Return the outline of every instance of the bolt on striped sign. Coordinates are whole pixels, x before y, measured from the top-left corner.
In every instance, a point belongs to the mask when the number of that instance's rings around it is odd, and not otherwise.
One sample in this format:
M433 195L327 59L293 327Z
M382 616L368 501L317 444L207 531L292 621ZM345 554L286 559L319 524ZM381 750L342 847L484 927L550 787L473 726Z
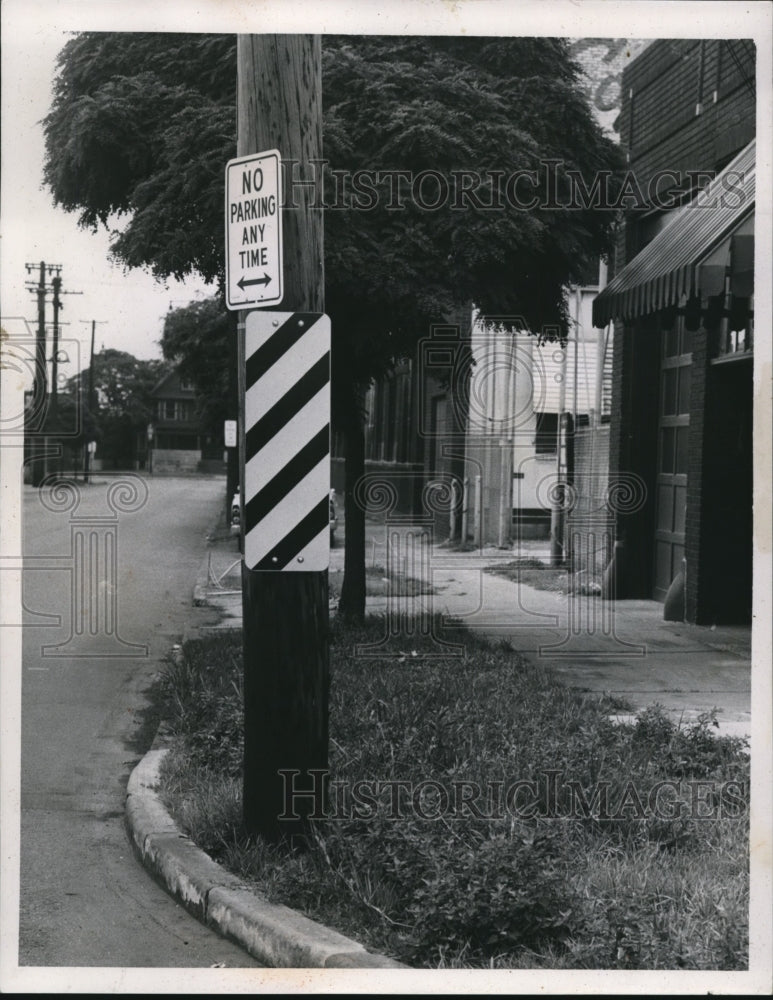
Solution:
M330 415L330 319L325 314L250 311L245 322L245 394L244 559L248 569L272 571L320 571L329 568Z

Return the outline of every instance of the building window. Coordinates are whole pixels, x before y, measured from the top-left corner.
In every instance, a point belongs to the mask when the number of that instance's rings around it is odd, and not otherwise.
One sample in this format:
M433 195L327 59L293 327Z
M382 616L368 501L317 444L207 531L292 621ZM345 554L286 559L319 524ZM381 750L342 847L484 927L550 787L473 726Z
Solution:
M537 421L535 441L535 453L538 455L556 455L557 449L558 413L538 413L536 416Z
M753 352L753 301L746 298L732 297L732 308L720 319L718 333L715 337L718 341L715 353L718 357L749 355Z
M181 377L179 383L181 391L194 391L195 388L192 381L188 378Z
M165 421L190 421L194 419L194 410L192 401L178 400L162 400L158 402L158 419Z

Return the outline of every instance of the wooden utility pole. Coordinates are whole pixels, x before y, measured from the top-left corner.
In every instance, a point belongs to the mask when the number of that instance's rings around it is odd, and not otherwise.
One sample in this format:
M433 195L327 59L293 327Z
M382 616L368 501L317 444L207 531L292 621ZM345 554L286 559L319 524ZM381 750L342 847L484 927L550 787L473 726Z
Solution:
M274 842L297 837L306 831L308 816L314 812L315 800L297 794L328 769L328 605L327 572L252 571L243 566L245 742L244 761L244 819L248 830ZM316 176L312 161L321 159L321 44L318 35L248 35L237 38L238 157L275 148L290 165L286 182L291 182L294 163L305 178ZM317 192L312 186L297 184L283 209L284 291L281 311L324 313L323 219ZM238 338L240 393L240 457L242 496L244 492L244 401L245 371L244 316L242 312Z
M34 486L39 486L45 475L45 446L42 435L46 413L47 377L45 313L46 280L46 264L42 260L39 265L39 276L37 286L27 284L28 289L35 292L37 299L37 322L35 364L35 370L32 399L32 406L35 417L29 428L33 435L30 446L31 468L31 481ZM28 263L25 267L30 274L35 265Z
M91 323L91 329L88 382L86 406L90 419L90 424L94 426L96 414L96 408L94 396L94 367L95 345L95 328L97 324L106 324L108 321L99 321L92 319L91 321L81 320L82 323ZM91 455L88 441L84 441L84 483L89 481ZM84 420L84 431L86 429Z
M57 430L58 412L58 374L59 352L59 312L62 305L60 296L62 281L61 274L57 273L52 279L53 295L53 325L52 348L52 368L50 402L50 414L52 426Z
M42 260L39 265L39 277L37 285L34 289L37 299L37 317L38 323L36 341L36 362L33 395L36 405L47 397L47 362L45 316L45 298L47 290L46 279L46 265ZM29 270L33 265L27 265Z
M29 425L29 430L35 434L31 444L32 472L32 484L37 487L46 476L48 456L47 443L43 435L50 422L49 403L56 409L56 398L49 398L47 344L46 334L45 305L46 295L50 289L46 282L46 274L54 275L53 282L55 318L55 338L57 333L58 313L61 303L59 296L61 288L61 265L48 265L43 260L39 264L27 263L25 267L28 274L38 271L38 283L27 282L27 288L37 296L37 324L35 372L33 390L33 408L34 419Z

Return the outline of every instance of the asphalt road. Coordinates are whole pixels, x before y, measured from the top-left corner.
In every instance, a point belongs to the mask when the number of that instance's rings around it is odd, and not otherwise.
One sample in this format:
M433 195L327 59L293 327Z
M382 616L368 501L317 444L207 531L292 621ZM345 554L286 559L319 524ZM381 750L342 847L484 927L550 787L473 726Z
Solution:
M155 735L143 723L144 693L171 645L179 640L187 622L212 612L191 608L192 587L204 550L204 541L224 492L222 478L133 479L130 486L107 495L111 479L101 476L89 485L78 484L77 507L68 509L72 497L65 491L48 497L48 510L32 487L24 487L25 618L23 668L20 925L19 964L32 966L179 967L248 967L258 965L245 952L201 925L154 883L133 855L124 826L124 800L128 775Z

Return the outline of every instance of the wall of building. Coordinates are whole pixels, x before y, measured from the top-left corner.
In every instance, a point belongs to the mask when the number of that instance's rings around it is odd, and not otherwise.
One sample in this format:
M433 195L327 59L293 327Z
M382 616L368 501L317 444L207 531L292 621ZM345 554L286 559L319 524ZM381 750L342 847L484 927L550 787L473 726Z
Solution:
M697 40L666 39L656 41L624 71L619 129L622 143L640 184L646 186L654 173L665 168L678 172L715 170L725 165L731 155L754 137L755 97L748 80L749 41L719 39Z
M535 384L534 355L535 339L527 333L510 333L500 329L487 329L477 320L471 335L473 363L470 374L465 473L469 481L470 505L480 496L481 508L482 542L490 544L504 544L510 539L513 506L523 514L524 529L533 535L543 519L535 497L540 475L535 458L535 442L537 422L533 399L540 394L541 384L538 374ZM470 534L478 520L477 511L469 520ZM480 492L476 494L476 478L480 476ZM549 466L556 468L554 456Z
M466 324L439 326L418 345L416 372L417 453L422 463L421 483L416 495L415 513L432 521L436 540L442 540L458 536L461 528L461 518L452 518L452 507L459 516L464 477L469 475L465 452L465 438L468 414L465 402L470 391L468 366L462 359L468 355L470 328L469 319Z
M451 532L451 483L463 480L467 373L462 356L469 351L470 310L464 310L451 322L435 326L418 342L414 359L398 363L393 372L373 382L365 394L364 411L365 477L357 491L371 517L398 516L431 517L435 524L436 538L446 538ZM345 487L345 443L342 434L333 434L331 481L336 493L343 494Z
M679 184L686 194L702 186L755 137L755 102L750 44L741 40L672 40L657 40L624 72L619 129L629 168L646 197L651 180L663 171L670 171L666 186ZM617 577L618 597L652 597L653 591L658 444L658 419L661 376L659 354L665 318L655 314L615 328L612 386L612 422L609 443L611 477L639 476L645 495L636 510L615 514L615 536L622 544ZM743 377L725 374L735 386L724 401L710 389L722 379L712 368L706 329L702 326L692 332L692 350L684 549L686 561L685 615L690 622L707 623L736 618L744 612L728 611L716 555L722 549L714 514L722 495L722 476L711 470L728 464L717 457L719 431L726 413L732 421L749 403L740 388ZM653 238L663 220L656 207L651 212L629 211L618 241L615 269L619 270ZM743 592L752 570L737 559L735 588ZM750 529L745 512L740 512L738 533L746 538ZM735 493L736 509L744 504L740 491Z
M152 453L152 463L151 467L153 475L196 473L199 469L201 454L199 450L166 449L153 448Z
M548 431L559 426L559 413L572 414L572 426L589 422L598 408L607 417L611 403L611 349L605 356L606 377L597 385L604 332L592 328L592 301L599 286L585 286L568 292L570 324L568 342L550 341L541 343L528 332L510 334L500 329L487 329L478 321L473 326L471 343L474 363L471 369L467 437L467 475L473 480L475 475L481 475L483 541L490 544L505 544L511 539L549 537L555 484L570 473L571 442L562 446L561 463L557 452L559 435ZM597 390L602 389L600 407Z

